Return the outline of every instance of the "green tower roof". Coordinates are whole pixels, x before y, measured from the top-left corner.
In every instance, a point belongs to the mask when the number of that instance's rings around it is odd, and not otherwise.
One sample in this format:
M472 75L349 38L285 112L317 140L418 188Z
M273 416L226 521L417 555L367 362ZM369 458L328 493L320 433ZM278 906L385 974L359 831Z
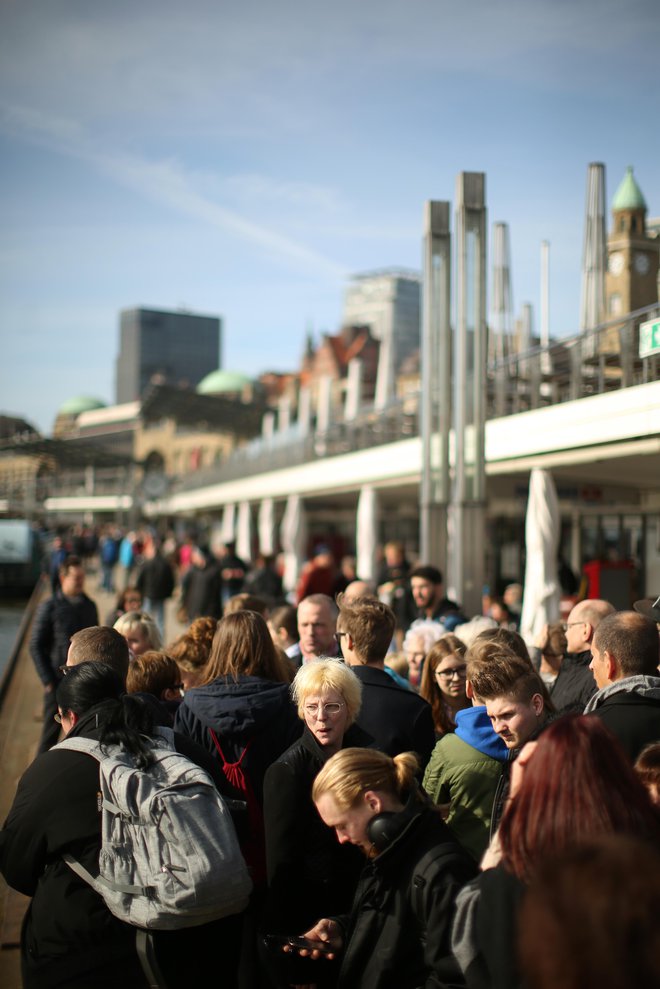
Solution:
M76 416L84 412L105 408L107 404L100 400L89 396L77 396L67 400L59 409L57 413L72 416Z
M251 384L251 379L242 373L219 369L207 374L198 385L196 391L200 394L210 395L231 392L241 392L245 386Z
M633 175L633 166L628 166L626 173L614 197L612 205L612 210L647 209L644 197Z

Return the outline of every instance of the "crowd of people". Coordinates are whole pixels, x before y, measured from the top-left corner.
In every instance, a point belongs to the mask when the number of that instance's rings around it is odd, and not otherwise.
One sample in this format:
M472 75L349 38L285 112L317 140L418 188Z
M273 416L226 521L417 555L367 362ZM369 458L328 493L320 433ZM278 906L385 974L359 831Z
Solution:
M327 546L318 546L291 599L285 598L276 562L264 556L253 566L237 558L233 544L213 551L192 542L174 546L142 532L138 569L122 572L120 534L104 533L97 546L100 586L120 595L104 626L85 590L85 559L58 553L52 595L39 609L32 632L31 651L44 689L44 727L38 755L24 775L0 838L0 867L9 885L32 897L21 939L25 989L101 986L188 986L214 972L219 986L246 989L301 987L404 989L423 986L509 989L660 984L660 951L653 907L660 907L660 601L647 600L624 612L601 600L576 600L565 622L550 624L537 643L525 643L517 629L521 601L517 585L471 618L446 594L442 574L434 565L409 564L400 545L388 543L376 581L360 580L349 560L337 567ZM154 772L151 753L166 744L207 773L227 806L253 887L248 904L204 923L151 933L148 965L130 924L111 913L102 895L67 865L72 854L96 875L106 854L100 822L99 764L57 744L60 737L96 739L108 751L120 747L142 772ZM186 630L168 641L163 604L175 593ZM612 896L612 939L602 934L604 895ZM571 894L571 875L584 876L579 916ZM646 911L643 940L631 934L640 922L640 903ZM117 556L103 549L112 534Z

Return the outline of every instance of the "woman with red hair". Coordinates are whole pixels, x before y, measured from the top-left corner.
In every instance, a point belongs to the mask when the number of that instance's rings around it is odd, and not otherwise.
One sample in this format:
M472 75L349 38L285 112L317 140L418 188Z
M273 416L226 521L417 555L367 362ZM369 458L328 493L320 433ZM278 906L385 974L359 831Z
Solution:
M521 984L516 961L517 913L524 890L546 858L555 857L600 835L631 835L660 844L660 817L616 739L598 718L571 713L551 723L537 740L524 746L513 767L510 799L499 828L500 863L486 871L459 893L452 945L470 989L513 989Z

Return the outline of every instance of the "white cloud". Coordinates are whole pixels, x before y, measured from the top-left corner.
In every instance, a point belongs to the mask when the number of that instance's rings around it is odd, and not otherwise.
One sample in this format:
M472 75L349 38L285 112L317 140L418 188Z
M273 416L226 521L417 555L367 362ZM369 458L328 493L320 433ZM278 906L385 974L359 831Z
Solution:
M148 199L208 226L212 226L252 243L270 256L289 265L302 266L326 277L343 278L347 272L345 267L307 246L255 222L200 193L182 164L174 158L154 161L105 148L85 134L81 126L67 119L50 117L32 108L5 106L0 114L0 129L32 140L56 152L85 161L117 183L138 193ZM289 185L290 195L294 187Z

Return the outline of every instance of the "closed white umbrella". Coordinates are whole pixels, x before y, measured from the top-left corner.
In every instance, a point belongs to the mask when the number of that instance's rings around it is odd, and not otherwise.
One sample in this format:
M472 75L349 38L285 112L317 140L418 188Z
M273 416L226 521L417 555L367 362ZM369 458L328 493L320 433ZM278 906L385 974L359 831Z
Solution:
M288 498L280 530L280 537L284 555L284 567L283 582L286 592L292 592L295 588L303 561L304 563L307 541L307 528L306 515L303 501L299 495L292 495Z
M252 558L252 516L249 502L243 502L239 505L236 544L236 553L243 561L250 561Z
M224 544L233 542L235 538L235 525L236 507L234 503L229 503L224 506L221 528L220 529L220 541Z
M275 551L275 507L273 498L264 498L260 504L258 518L258 526L259 548L261 553L267 555L273 555Z
M560 532L560 512L554 480L549 472L534 468L531 473L526 521L526 564L521 623L521 634L528 644L534 644L546 623L558 621L560 614L560 592L557 563Z
M365 485L361 490L358 502L356 521L356 536L357 556L356 571L361 580L371 580L375 577L378 530L378 502L376 490L370 485Z

